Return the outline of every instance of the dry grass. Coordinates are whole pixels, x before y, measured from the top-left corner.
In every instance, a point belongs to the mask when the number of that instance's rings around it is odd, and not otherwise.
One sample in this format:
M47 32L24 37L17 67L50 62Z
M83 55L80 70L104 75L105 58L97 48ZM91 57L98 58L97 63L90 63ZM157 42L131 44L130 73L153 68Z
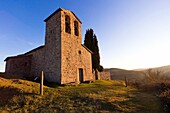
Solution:
M159 102L156 97L152 94L147 92L143 92L142 90L138 90L132 87L125 87L124 82L120 81L97 81L93 83L89 84L84 83L77 86L57 86L53 85L53 88L44 86L44 96L39 96L39 85L40 84L24 80L16 79L8 79L0 78L0 91L1 97L0 95L0 100L4 98L3 102L0 106L0 112L45 112L43 113L50 112L63 112L61 113L72 112L114 112L118 113L121 112L132 113L136 112L145 113L147 112L160 113Z
M145 71L145 78L143 80L135 82L131 82L130 85L135 87L139 89L143 89L143 90L151 92L155 94L160 101L162 109L164 110L162 111L169 113L170 111L170 81L167 76L165 76L163 72L155 70L149 69Z

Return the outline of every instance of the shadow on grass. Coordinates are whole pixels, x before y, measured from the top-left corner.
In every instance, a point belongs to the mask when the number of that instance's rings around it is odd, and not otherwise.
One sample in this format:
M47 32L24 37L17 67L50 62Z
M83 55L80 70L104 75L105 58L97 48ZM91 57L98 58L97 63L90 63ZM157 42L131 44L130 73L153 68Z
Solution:
M6 105L11 101L13 97L18 96L24 96L25 95L29 96L36 95L40 95L36 93L31 93L23 92L19 89L11 87L0 87L0 107L2 107Z
M142 113L163 113L162 110L162 108L161 108L159 99L151 92L147 92L143 90L136 90L138 91L133 91L129 92L134 96L130 96L126 98L130 98L126 101L119 102L119 104L129 109L129 112Z
M74 101L74 103L73 108L74 106L77 110L78 108L81 113L81 110L86 110L84 111L91 109L93 111L117 111L116 106L112 103L105 100L99 99L94 99L92 98L79 96L77 95L78 96L74 96L70 99Z
M19 94L21 92L16 88L4 87L0 87L0 106L5 106L14 96Z
M56 88L60 86L59 84L48 82L47 83L45 80L44 85L52 88Z

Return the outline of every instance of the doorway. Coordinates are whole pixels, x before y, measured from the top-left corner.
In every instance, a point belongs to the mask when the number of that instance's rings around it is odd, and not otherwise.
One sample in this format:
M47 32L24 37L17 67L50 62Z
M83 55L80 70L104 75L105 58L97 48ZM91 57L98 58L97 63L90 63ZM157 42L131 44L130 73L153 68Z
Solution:
M79 81L82 82L83 82L83 69L81 67L79 70Z

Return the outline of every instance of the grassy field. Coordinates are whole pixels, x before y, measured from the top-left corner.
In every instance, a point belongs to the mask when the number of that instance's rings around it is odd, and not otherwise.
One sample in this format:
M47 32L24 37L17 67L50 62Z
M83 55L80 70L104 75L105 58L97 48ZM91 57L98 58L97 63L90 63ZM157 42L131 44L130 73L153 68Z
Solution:
M157 99L152 93L136 89L132 87L125 87L124 82L120 81L97 81L93 83L84 83L77 86L58 86L54 85L51 87L44 86L44 95L42 96L39 95L39 85L40 84L24 80L16 79L5 79L0 77L0 112L38 112L46 113L49 112L59 112L64 113L73 112L82 113L89 112L87 113L94 112L110 112L117 113L121 112L128 113L161 113L159 101Z

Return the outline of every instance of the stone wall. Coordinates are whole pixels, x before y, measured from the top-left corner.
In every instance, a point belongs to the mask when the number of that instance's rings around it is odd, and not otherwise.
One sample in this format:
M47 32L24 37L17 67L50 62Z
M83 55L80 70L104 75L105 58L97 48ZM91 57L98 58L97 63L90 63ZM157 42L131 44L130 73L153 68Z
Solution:
M6 62L6 68L5 72L7 73L14 74L22 76L26 78L29 78L30 74L31 64L32 63L31 60L32 56L31 55L27 56L22 55L18 56L12 57L7 57L9 58L5 60Z
M80 22L78 22L79 28L79 35L77 36L74 35L74 21L78 21L77 20L73 14L70 11L64 10L61 13L61 22L62 20L61 26L61 30L62 48L61 46L62 52L62 80L62 84L73 82L78 82L78 67L77 63L78 57L78 48L80 47L81 41L81 27ZM70 18L70 23L71 33L69 33L65 32L65 17L67 14Z
M44 71L43 67L44 65L44 53L45 47L43 46L41 46L25 54L28 55L32 55L31 63L32 61L31 65L30 74L32 78L37 77L35 76L40 76L41 75L41 71Z
M92 55L90 51L83 45L81 46L81 50L78 50L82 53L81 54L79 53L78 57L79 55L79 62L78 60L79 64L78 66L80 67L83 67L84 71L84 76L85 74L84 79L84 81L92 81L94 78L92 72Z
M62 73L61 84L63 84L73 82L80 82L79 77L79 69L83 69L83 81L90 80L92 76L91 63L91 53L86 50L82 47L81 43L82 39L81 28L81 23L73 13L67 10L63 10L62 12L61 10L61 40L62 58ZM65 17L67 14L70 18L70 21L71 33L69 33L65 32ZM78 23L78 29L79 35L77 36L75 35L74 30L74 21L77 21ZM81 51L81 55L80 53Z
M81 81L86 81L93 80L92 69L92 65L91 52L86 47L81 44L82 42L81 22L76 16L74 13L68 10L60 9L58 9L46 19L44 20L46 23L45 42L45 46L41 46L26 53L18 57L18 56L10 58L7 58L6 71L12 73L21 74L25 73L27 76L32 77L39 76L42 70L44 71L45 76L45 80L61 84L65 84L73 82L80 82L80 72L83 72L83 76ZM65 32L65 19L66 15L70 17L70 23L71 33L69 33ZM78 34L74 33L76 31L74 26L77 26L78 23ZM24 62L26 65L24 68Z
M100 75L100 80L110 80L111 79L110 72L104 71L99 73Z
M45 74L45 78L47 81L61 83L61 14L59 10L57 13L53 14L53 16L52 16L46 20L45 19L46 25L45 42L45 58L44 62L45 62L44 66Z

